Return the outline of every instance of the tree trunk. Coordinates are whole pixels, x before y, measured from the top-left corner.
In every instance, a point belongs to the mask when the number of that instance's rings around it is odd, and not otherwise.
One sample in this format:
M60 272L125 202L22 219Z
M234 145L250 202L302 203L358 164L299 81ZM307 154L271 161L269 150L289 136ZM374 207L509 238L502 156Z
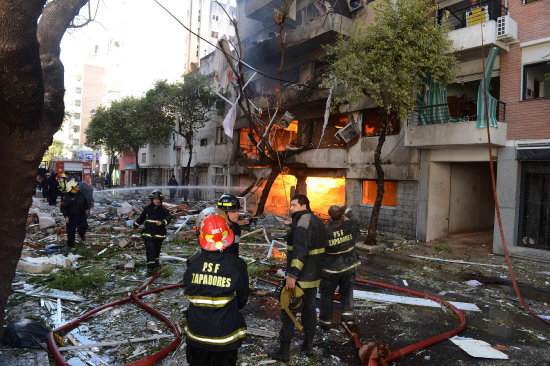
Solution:
M110 187L112 187L113 177L113 172L116 164L117 158L116 160L116 155L112 154L110 157L109 170L109 177L107 186Z
M381 151L385 141L389 115L385 114L382 120L380 134L374 155L374 162L377 175L377 195L373 207L370 219L369 228L366 243L368 245L376 245L377 225L382 201L384 193L384 174L381 163Z
M257 208L256 215L262 215L265 207L265 204L269 195L269 193L275 180L279 174L280 170L278 165L274 165L267 179L261 195L259 203Z
M134 150L136 166L136 186L140 186L140 169L138 160L139 148L136 150Z
M189 146L189 157L187 162L185 175L184 180L184 185L189 185L190 173L190 168L192 159L193 145L193 133L191 132L186 132L184 136L188 146Z
M3 70L0 74L0 151L2 158L0 162L0 171L5 172L3 185L4 189L0 190L0 200L6 209L0 213L0 251L3 257L0 268L0 339L3 339L3 330L5 311L8 297L11 293L11 285L21 253L26 232L26 220L31 203L37 169L45 152L53 139L53 135L59 128L63 120L64 108L63 98L64 92L63 66L59 59L60 41L68 25L87 0L70 0L50 2L45 6L46 0L28 0L24 1L0 1L0 64Z

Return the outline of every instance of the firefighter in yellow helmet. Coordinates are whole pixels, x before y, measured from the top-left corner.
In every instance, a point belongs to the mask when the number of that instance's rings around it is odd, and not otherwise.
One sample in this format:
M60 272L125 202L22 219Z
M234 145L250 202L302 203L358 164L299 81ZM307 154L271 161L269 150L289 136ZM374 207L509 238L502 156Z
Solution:
M187 343L186 356L188 363L192 366L217 365L237 365L238 351L246 334L246 327L244 319L239 310L245 306L249 293L249 280L245 262L228 249L233 245L234 235L225 218L213 211L204 217L198 224L199 240L202 249L200 254L187 261L188 268L184 275L185 295L189 301L189 307L187 313L187 324L184 329Z

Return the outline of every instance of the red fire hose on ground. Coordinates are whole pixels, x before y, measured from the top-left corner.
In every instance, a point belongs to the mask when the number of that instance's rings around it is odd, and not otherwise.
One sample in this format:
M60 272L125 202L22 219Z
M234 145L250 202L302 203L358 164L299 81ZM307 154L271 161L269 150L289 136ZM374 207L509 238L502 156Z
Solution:
M462 312L451 304L434 296L391 285L358 278L355 278L356 282L365 283L390 289L406 293L423 298L427 298L445 306L454 312L460 318L460 325L454 329L433 337L410 345L389 353L387 346L365 345L361 345L356 333L350 331L348 327L344 325L344 327L352 339L359 352L359 357L365 365L372 366L379 366L379 363L386 364L390 362L420 349L425 348L454 336L463 330L466 324L466 319Z
M47 337L47 344L52 356L58 365L63 366L70 366L63 357L57 347L54 339L54 335L60 332L69 331L76 327L80 323L94 314L104 309L123 304L132 300L142 308L168 325L172 331L175 338L168 346L157 352L145 358L132 363L126 364L123 366L148 366L153 364L161 359L177 348L181 341L181 334L175 325L165 316L153 308L141 301L142 297L155 293L184 286L184 284L175 284L143 292L142 291L156 279L163 271L159 271L128 297L115 301L97 308L83 315L71 322L50 332Z

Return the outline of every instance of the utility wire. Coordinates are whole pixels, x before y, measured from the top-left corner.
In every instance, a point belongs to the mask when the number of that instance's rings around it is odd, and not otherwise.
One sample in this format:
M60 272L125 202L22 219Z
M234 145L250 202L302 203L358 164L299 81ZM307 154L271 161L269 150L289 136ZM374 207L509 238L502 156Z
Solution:
M298 83L293 81L282 79L277 78L264 73L256 68L242 63L242 65L259 74L267 78L291 84L315 90L326 90L329 88L322 88L312 87L308 85L302 83ZM152 0L155 2L162 8L171 16L184 28L192 34L204 41L218 50L224 51L216 45L201 36L193 31L188 27L181 22L176 16L160 3L156 0ZM237 62L241 62L241 60L236 58L231 54L227 55Z

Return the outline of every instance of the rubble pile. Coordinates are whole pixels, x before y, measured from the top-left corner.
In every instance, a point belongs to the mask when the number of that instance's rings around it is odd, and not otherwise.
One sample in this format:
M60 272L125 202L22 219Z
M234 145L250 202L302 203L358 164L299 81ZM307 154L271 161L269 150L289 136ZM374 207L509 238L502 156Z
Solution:
M143 244L139 231L133 229L133 221L148 202L147 196L132 190L121 196L102 191L95 194L96 202L88 218L89 227L85 242L78 242L74 248L67 248L64 220L57 207L35 197L30 210L24 247L7 309L7 324L27 319L38 320L53 330L96 308L128 296L148 278ZM490 255L474 259L440 246L404 239L383 242L381 246L360 251L363 264L358 273L360 277L410 288L474 307L464 310L469 326L464 332L465 336L501 345L513 364L520 360L537 365L537 360L550 359L549 347L550 331L522 312L509 283L509 277L501 257ZM243 310L249 332L239 353L240 365L275 364L265 353L278 345L279 304L274 291L284 276L285 254L285 238L290 218L276 215L254 217L247 215L240 220L243 230L240 243L240 255L247 262L252 290L248 304ZM128 302L99 312L68 333L60 334L59 350L71 365L117 365L136 361L160 350L174 340L169 327L133 303ZM356 285L355 308L358 324L357 333L363 343L378 342L396 349L454 327L456 321L441 309L413 304L389 291L364 285ZM181 283L185 269L185 259L198 250L194 225L200 210L212 206L212 202L164 203L174 216L160 258L164 271L148 289ZM361 365L356 350L343 329L335 326L328 331L318 331L314 342L315 354L309 358L299 351L301 339L297 336L291 346L291 365ZM550 300L549 270L542 263L514 260L522 287L527 289L531 307L538 314L550 316ZM444 342L409 356L399 364L455 364L458 358L465 365L475 365L477 361L451 342ZM143 297L143 301L166 316L182 329L185 322L186 299L180 287ZM185 365L185 341L158 365ZM14 350L0 347L0 360L11 355L20 360L45 351Z

